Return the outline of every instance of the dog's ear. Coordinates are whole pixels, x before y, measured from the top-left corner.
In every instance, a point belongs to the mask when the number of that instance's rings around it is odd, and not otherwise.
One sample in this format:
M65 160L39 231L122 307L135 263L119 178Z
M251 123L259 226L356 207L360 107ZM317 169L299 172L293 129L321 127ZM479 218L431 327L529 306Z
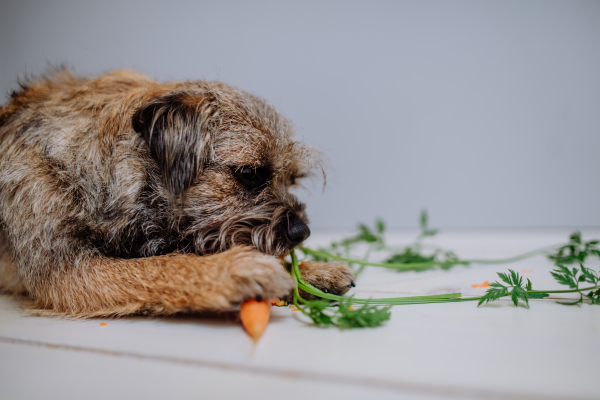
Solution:
M165 184L172 195L176 196L181 194L192 185L195 179L201 172L209 147L207 143L209 136L206 131L205 121L206 107L209 99L195 97L186 93L159 96L151 99L136 110L132 118L132 125L134 130L143 136L150 149L150 154L156 162L162 174Z

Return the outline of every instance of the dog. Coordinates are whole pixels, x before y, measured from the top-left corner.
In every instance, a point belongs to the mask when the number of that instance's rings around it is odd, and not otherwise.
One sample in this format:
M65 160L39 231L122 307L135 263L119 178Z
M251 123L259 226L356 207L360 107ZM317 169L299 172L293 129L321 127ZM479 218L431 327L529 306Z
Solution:
M294 140L293 125L265 101L225 83L202 81L160 83L140 73L119 69L94 78L79 77L64 69L55 69L40 78L25 80L0 109L0 290L8 293L27 294L32 301L32 309L55 315L75 317L117 316L132 314L167 314L231 308L250 298L267 299L288 297L293 289L293 280L280 259L310 235L305 206L289 191L317 165L316 151ZM342 294L355 284L350 268L339 263L304 262L300 268L303 278L326 292Z

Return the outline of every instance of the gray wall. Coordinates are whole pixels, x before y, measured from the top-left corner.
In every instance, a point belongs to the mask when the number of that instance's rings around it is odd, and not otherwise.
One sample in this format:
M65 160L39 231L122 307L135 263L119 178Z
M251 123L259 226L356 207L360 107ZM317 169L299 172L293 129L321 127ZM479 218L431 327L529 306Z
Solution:
M444 227L553 226L600 226L600 1L446 1L293 2L61 1L3 1L0 12L0 89L3 94L15 86L16 76L43 71L47 62L67 64L79 73L90 74L121 67L138 69L160 79L220 79L266 98L296 123L300 138L323 149L330 165L327 187L323 193L318 182L302 194L315 227L353 227L357 221L370 221L377 216L385 217L393 227L415 226L420 208L429 208L433 225Z

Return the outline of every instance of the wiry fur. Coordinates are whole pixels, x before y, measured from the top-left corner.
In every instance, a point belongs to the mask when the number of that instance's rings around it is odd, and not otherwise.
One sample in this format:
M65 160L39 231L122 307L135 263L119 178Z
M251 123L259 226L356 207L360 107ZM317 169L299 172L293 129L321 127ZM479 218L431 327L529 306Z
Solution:
M285 297L292 289L292 279L277 260L293 246L284 234L290 220L307 222L304 207L289 191L297 179L306 175L315 159L312 150L294 140L293 126L264 101L223 83L206 81L161 83L132 71L115 71L94 79L79 78L62 69L40 79L27 81L0 110L0 252L0 290L28 293L35 302L34 308L58 314L76 316L121 315L137 312L166 313L229 307L251 297ZM333 292L345 293L353 278L347 267L337 264L303 265L305 278ZM235 171L243 166L268 170L270 179L260 190L246 190L235 177Z

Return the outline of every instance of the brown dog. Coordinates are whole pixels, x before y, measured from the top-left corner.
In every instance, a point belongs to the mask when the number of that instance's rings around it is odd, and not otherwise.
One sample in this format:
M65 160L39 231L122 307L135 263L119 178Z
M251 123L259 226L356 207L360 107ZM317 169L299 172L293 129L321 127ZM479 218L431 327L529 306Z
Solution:
M265 299L288 296L294 284L278 259L310 235L303 204L287 191L308 173L314 159L310 149L293 140L293 126L264 101L224 83L203 81L160 83L133 71L115 71L95 79L82 79L60 69L43 78L26 82L0 110L0 252L0 288L12 293L27 292L34 301L34 308L76 317L139 313L168 313L196 310L228 308L250 298L261 297ZM351 270L337 263L303 263L303 278L328 292L343 293L354 284Z

